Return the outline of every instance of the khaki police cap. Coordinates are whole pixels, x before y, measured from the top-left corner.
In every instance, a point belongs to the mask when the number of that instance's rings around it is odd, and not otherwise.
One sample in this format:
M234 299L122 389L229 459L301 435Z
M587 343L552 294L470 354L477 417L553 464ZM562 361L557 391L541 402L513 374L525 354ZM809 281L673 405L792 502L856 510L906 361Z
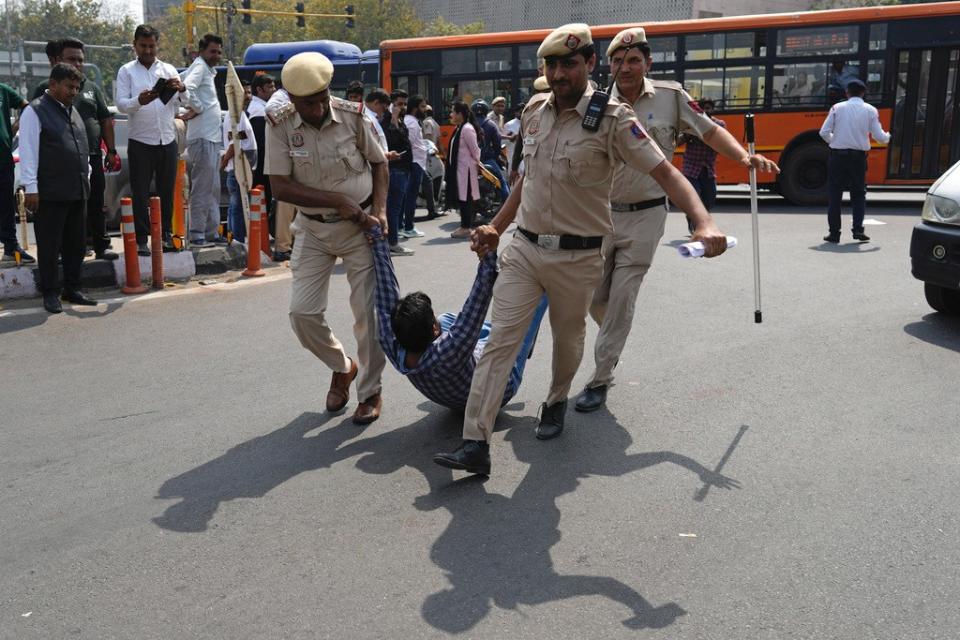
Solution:
M593 43L591 33L588 25L581 23L572 23L558 28L553 31L544 39L537 52L537 56L541 58L554 57L565 57Z
M647 39L645 34L645 30L641 27L634 27L622 31L617 34L612 41L607 50L607 56L608 58L617 50L624 47L631 47L643 43L647 43Z
M549 83L545 76L539 76L534 80L533 85L533 89L538 92L547 91L549 88Z
M323 91L328 88L332 79L334 70L331 61L325 56L317 52L305 52L294 55L284 65L281 72L281 79L283 87L290 95L302 97L312 95Z
M491 106L500 103L505 103L506 102L504 97L500 96L498 96L491 101Z

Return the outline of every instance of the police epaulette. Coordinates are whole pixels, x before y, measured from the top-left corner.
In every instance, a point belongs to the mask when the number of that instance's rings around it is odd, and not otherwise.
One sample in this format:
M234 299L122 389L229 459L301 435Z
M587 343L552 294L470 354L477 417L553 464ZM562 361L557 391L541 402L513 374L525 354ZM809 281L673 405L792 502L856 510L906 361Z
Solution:
M330 102L331 107L340 111L350 112L356 114L363 114L363 103L357 103L334 97L331 97Z
M276 126L292 115L295 111L295 106L291 103L286 103L275 109L265 112L266 119L270 122L271 125Z

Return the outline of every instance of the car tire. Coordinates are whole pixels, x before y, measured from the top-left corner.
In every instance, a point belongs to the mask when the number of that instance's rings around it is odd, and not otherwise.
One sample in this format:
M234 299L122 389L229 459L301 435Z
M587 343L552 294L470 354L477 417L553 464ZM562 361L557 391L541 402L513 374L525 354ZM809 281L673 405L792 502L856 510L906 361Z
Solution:
M778 182L778 191L791 203L801 206L822 206L827 204L827 186L829 147L824 143L810 142L798 147L788 155Z
M929 283L925 283L924 288L926 300L933 309L944 314L954 316L960 315L960 291L950 289Z

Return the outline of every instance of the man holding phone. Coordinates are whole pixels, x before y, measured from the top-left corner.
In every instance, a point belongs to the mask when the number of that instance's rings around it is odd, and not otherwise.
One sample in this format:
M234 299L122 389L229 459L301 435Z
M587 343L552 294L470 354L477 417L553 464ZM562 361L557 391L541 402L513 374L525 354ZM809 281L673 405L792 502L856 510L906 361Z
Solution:
M410 179L412 165L411 148L408 131L404 121L406 111L408 95L405 91L398 89L390 93L391 103L389 110L382 116L380 123L387 140L390 178L387 201L388 231L388 240L391 254L395 256L405 256L414 255L414 251L400 245L398 233L401 222L403 205Z
M138 25L134 35L134 49L138 58L120 67L115 86L115 103L120 111L128 115L128 155L138 254L148 256L149 217L148 198L151 180L155 179L157 195L161 198L162 224L165 248L172 248L172 227L173 195L178 159L178 146L174 122L179 106L188 106L189 94L173 66L158 59L159 31L148 25Z

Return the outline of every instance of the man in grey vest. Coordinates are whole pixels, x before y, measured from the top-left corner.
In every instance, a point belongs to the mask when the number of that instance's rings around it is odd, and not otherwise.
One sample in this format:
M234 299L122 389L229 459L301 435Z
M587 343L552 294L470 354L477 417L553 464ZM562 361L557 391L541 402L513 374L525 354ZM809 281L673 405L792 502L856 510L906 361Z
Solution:
M25 189L25 206L35 213L34 224L44 308L51 313L62 312L60 300L61 286L57 262L61 254L64 274L63 299L78 305L96 305L95 301L85 296L81 289L81 273L85 250L85 217L86 201L90 194L89 169L89 152L84 121L72 105L84 80L84 76L71 65L58 63L51 70L48 90L24 109L20 123L20 145L21 181Z

